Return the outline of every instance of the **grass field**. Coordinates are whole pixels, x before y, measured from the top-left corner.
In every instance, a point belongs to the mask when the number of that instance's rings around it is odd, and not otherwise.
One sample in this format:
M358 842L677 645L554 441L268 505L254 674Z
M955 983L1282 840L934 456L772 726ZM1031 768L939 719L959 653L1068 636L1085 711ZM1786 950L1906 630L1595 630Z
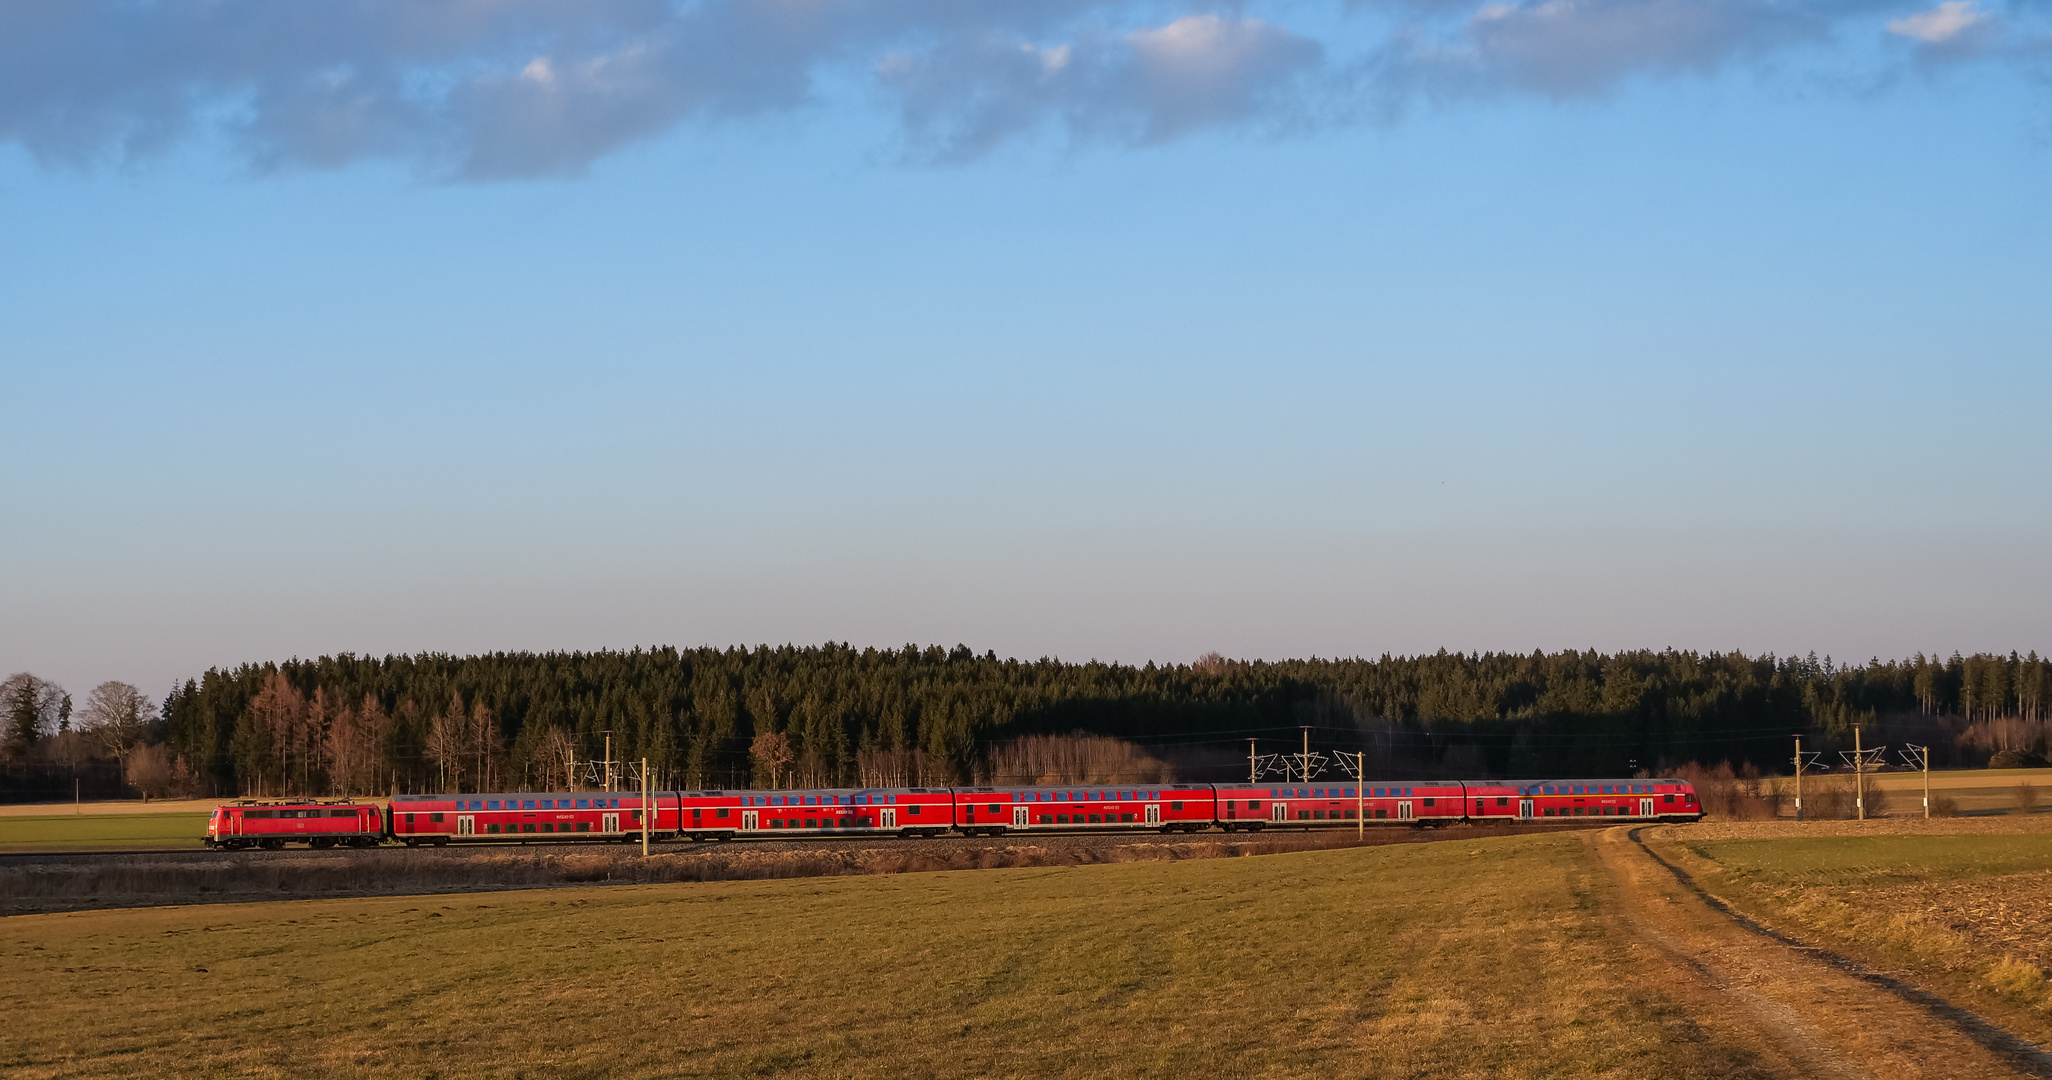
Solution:
M0 851L21 851L105 848L128 848L199 849L209 814L185 812L118 815L61 815L0 817Z
M2052 835L2051 823L2036 819L1996 819L1985 826L2009 831L1929 834L1895 831L1864 835L1803 835L1800 825L1692 826L1665 831L1696 859L1689 865L1706 887L1750 913L1876 966L1911 974L1916 981L1997 1019L2019 1034L2043 1044L2052 1041ZM1879 822L1869 827L1916 828L1925 823ZM1859 829L1856 823L1833 823L1832 829ZM1960 821L1960 829L1983 824Z
M1609 920L1591 844L1578 833L1201 861L501 893L482 896L329 900L22 916L0 920L0 949L11 977L0 984L0 1071L11 1077L612 1077L616 1076L1051 1077L1229 1076L1234 1077L1718 1077L1755 1075L1754 1062L1699 1030L1659 986L1634 978L1631 948Z

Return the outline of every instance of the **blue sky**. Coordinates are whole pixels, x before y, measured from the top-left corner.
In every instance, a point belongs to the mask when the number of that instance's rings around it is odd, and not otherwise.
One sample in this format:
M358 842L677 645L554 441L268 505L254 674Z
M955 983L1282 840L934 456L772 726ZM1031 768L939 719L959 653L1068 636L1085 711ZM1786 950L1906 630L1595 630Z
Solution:
M84 690L115 677L158 691L210 665L323 653L804 642L969 644L1007 655L1131 660L1484 649L1673 647L1897 655L1920 649L2052 649L2047 486L2052 396L2052 21L2040 5L1644 0L1352 4L765 2L392 4L19 4L0 17L0 494L0 663Z

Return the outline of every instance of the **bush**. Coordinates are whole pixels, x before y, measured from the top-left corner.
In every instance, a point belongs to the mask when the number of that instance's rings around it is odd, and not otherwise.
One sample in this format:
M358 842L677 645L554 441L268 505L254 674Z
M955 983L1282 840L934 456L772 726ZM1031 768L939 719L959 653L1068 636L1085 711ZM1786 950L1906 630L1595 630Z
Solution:
M1930 811L1932 817L1952 818L1961 815L1957 800L1950 796L1939 795L1932 797Z
M2033 965L2006 955L1984 975L1985 981L2001 993L2034 1003L2045 995L2047 984L2045 973Z
M2010 749L1997 752L1990 757L1987 767L1991 769L2015 769L2044 767L2047 763L2044 759L2027 751Z
M2020 814L2029 814L2033 812L2039 803L2039 793L2034 784L2027 780L2018 784L2013 790L2013 795L2016 802L2016 812Z

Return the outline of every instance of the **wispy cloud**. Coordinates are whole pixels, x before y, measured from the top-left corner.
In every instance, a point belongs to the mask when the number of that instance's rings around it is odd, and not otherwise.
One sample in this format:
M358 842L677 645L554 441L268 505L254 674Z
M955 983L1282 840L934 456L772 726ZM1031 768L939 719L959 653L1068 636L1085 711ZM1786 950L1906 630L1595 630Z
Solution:
M255 167L339 168L373 157L409 161L438 179L477 180L576 174L618 149L692 123L792 112L827 104L828 86L869 85L900 118L908 148L928 160L959 163L1036 132L1072 141L1144 147L1209 129L1283 128L1360 115L1363 100L1397 104L1422 93L1529 92L1557 98L1602 94L1638 74L1711 73L1735 58L1831 39L1843 22L1889 17L1887 32L1954 55L1982 45L2003 25L1971 0L1949 0L1921 13L1876 0L1375 0L1261 8L1230 0L334 0L12 0L0 6L0 142L16 142L48 164L79 166L149 157L202 130L223 130Z

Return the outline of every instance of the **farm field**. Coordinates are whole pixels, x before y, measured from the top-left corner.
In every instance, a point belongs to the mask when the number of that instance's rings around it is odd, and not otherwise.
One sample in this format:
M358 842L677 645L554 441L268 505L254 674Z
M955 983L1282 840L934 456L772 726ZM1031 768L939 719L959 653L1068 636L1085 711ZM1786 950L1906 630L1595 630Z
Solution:
M1711 823L1646 830L1656 851L1664 851L1714 894L1775 928L1929 987L2042 1045L2052 1045L2052 878L2052 818L2040 816L1922 822Z
M98 848L121 849L200 849L209 813L183 811L166 813L17 816L0 817L0 851L79 850Z
M1201 861L187 907L24 916L0 919L0 948L10 971L0 1002L13 1021L0 1035L0 1073L26 1078L169 1076L791 1076L1718 1077L1775 1075L1745 1050L1696 1023L1659 978L1636 977L1634 946L1613 924L1590 834L1548 834Z
M2015 790L2020 783L2030 783L2038 790L2040 812L2052 807L2052 769L1981 770L1934 771L1929 775L1932 798L1951 797L1963 814L2008 813L2016 808ZM1886 813L1891 816L1921 816L1924 779L1921 773L1904 771L1873 774L1866 779L1869 784L1887 793Z

